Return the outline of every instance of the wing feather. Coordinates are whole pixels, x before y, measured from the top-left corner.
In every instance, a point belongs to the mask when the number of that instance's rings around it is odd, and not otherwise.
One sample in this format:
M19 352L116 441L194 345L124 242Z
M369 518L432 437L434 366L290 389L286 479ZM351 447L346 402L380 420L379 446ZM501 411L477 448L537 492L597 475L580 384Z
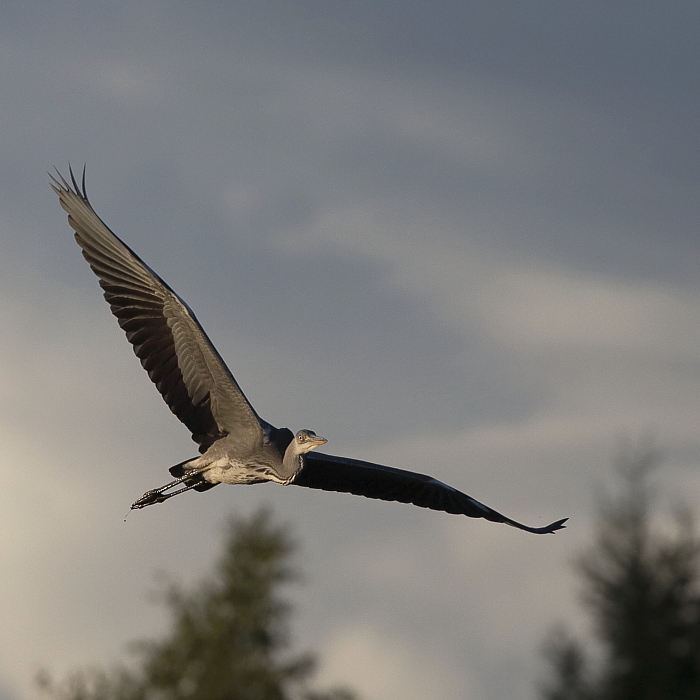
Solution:
M86 195L83 172L82 189L70 171L72 186L58 173L58 179L51 176L51 186L57 194L85 258L97 276L105 298L146 371L171 410L190 430L201 451L206 450L213 442L229 433L234 433L243 445L258 445L263 437L263 431L271 427L257 415L192 312L170 287L106 226L93 209Z
M356 494L370 498L407 503L426 508L476 518L484 518L493 522L504 523L526 531L538 534L552 533L564 527L565 518L543 527L535 528L518 523L452 487L429 476L369 462L315 452L310 452L303 456L303 467L292 483L311 488Z

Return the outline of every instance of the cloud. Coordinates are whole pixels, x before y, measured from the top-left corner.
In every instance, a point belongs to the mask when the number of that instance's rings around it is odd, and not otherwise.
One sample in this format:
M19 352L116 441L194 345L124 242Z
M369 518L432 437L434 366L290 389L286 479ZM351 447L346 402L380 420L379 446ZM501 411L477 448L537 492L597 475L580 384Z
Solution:
M2 26L3 88L0 290L0 500L1 550L7 565L0 598L2 693L32 698L31 677L40 664L55 670L117 658L128 640L158 634L165 620L143 600L155 567L192 581L212 562L225 512L245 511L266 500L302 531L309 570L299 621L301 647L328 640L328 679L346 679L372 697L521 698L531 691L540 631L574 609L568 561L589 533L590 484L608 473L619 433L653 432L667 459L665 485L697 493L699 360L695 67L684 58L698 35L694 14L631 10L611 19L607 3L594 3L584 11L534 12L512 3L423 4L319 3L312 13L301 3L128 3L108 8L60 3L14 6ZM106 306L46 182L45 169L68 159L88 162L88 190L103 217L191 303L258 410L272 422L319 430L338 452L433 474L516 519L538 524L569 515L571 526L555 537L531 537L507 527L343 495L270 487L215 488L121 520L132 499L167 478L166 467L194 454L194 446L148 382Z
M460 224L455 215L428 209L422 203L417 207L390 208L371 199L329 204L307 230L287 232L277 238L277 245L289 254L301 251L324 249L340 256L381 265L386 285L427 301L443 320L465 333L476 326L525 353L596 352L625 354L629 357L651 355L668 360L700 361L700 326L697 313L698 291L682 290L658 283L610 278L531 260L513 259L508 252L485 248L475 240L469 221Z
M549 269L525 269L513 267L494 277L487 292L481 296L485 304L484 312L503 339L539 352L556 353L566 350L580 352L611 352L647 356L651 355L668 360L700 361L700 327L697 323L698 295L653 283L644 284L585 276L579 272Z
M392 635L370 623L357 622L338 628L324 646L324 658L318 678L320 685L345 684L356 689L366 700L424 700L429 697L438 700L475 700L479 697L474 688L470 688L468 679L462 678L459 683L452 675L448 664L441 660L428 645L422 644L417 640L409 643L403 635Z
M137 105L145 103L151 105L156 104L166 96L167 90L165 80L170 77L162 71L157 73L152 65L122 60L103 61L102 64L91 64L89 71L84 71L81 77L86 82L102 96L111 101L118 103L122 106Z

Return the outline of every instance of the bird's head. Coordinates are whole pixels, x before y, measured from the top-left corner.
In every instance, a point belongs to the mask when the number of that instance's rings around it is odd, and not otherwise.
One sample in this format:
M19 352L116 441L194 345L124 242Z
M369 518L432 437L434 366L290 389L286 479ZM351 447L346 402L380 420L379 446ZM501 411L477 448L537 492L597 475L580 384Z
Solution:
M295 448L297 453L305 453L318 446L327 442L327 439L316 435L312 430L302 429L297 432L294 438Z

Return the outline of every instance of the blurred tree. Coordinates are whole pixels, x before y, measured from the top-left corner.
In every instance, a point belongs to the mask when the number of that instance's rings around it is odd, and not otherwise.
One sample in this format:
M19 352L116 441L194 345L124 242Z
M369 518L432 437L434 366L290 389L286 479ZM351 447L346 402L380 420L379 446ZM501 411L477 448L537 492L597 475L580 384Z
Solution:
M674 533L655 526L652 516L653 490L649 484L649 475L659 465L657 453L647 446L631 451L619 461L618 472L624 482L620 495L601 499L596 540L578 560L577 568L583 584L583 602L592 620L597 644L593 653L561 629L553 633L543 648L550 666L550 679L542 686L540 696L544 700L700 700L700 542L687 507L676 511Z
M273 524L267 511L260 511L248 520L232 519L221 559L214 575L187 593L171 583L163 595L171 614L171 629L163 640L139 643L137 648L141 661L138 673L124 669L76 671L56 685L45 672L39 673L38 682L44 693L56 700L353 700L354 694L346 690L315 692L307 688L314 662L310 655L290 656L286 653L289 645L288 622L290 607L276 593L280 586L297 576L289 563L294 547L284 529Z

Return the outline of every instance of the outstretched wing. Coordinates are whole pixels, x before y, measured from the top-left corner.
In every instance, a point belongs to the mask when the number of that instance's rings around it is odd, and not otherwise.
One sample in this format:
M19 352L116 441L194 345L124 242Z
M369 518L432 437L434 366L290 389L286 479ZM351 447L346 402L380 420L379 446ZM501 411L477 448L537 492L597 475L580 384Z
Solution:
M507 524L525 531L540 534L552 533L565 527L566 518L538 528L526 526L507 517L461 492L429 476L399 469L358 460L315 452L310 452L303 456L303 467L292 483L311 488L350 493L376 499L409 503L422 507Z
M70 170L71 185L57 171L58 179L51 176L51 186L57 194L85 258L97 276L105 297L140 361L173 413L188 427L203 453L214 441L229 433L235 434L242 446L259 444L265 431L272 427L259 418L192 312L170 287L106 226L93 209L86 195L84 170L81 188Z

